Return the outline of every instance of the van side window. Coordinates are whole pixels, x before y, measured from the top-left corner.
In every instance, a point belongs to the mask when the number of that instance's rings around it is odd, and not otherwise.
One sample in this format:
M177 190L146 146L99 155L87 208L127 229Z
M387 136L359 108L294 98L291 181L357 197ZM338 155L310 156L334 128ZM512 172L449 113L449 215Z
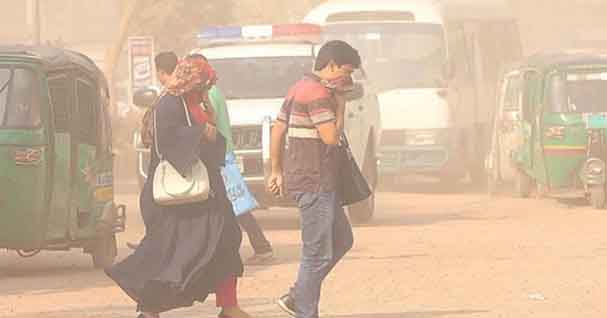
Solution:
M520 75L514 75L507 78L506 89L504 99L503 111L506 112L520 111L521 109L522 94L521 87L521 79Z
M94 145L97 143L97 136L96 111L99 106L99 99L97 91L91 84L82 80L77 80L76 85L76 93L77 113L78 111L76 126L77 124L76 134L79 141L87 144Z
M64 133L69 132L70 109L72 109L72 99L71 82L66 76L61 78L51 79L49 82L49 91L54 113L54 118L55 128L58 133Z

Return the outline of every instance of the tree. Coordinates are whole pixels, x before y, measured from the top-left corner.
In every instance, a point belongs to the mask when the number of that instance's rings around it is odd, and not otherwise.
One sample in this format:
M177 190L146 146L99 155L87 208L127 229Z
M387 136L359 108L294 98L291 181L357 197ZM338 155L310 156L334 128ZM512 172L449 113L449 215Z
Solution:
M105 72L110 84L110 89L114 92L116 69L127 38L132 35L149 35L154 36L158 50L173 50L182 54L186 52L195 45L197 32L203 25L222 24L228 23L231 19L233 6L231 0L214 0L210 1L190 0L124 0L119 2L123 5L119 31L113 43L106 53ZM116 104L112 101L111 106Z
M151 35L155 37L157 47L161 50L174 50L182 54L187 52L196 45L196 36L200 29L205 25L212 25L227 24L232 22L232 12L234 5L232 0L213 0L209 1L191 0L142 0L141 9L136 18L132 21L129 33L132 35Z

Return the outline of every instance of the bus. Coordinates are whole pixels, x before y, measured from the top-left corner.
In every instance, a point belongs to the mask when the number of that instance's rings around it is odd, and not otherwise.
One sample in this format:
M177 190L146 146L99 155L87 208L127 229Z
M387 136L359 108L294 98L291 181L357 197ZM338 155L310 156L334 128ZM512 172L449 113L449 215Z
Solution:
M397 180L406 175L417 174L436 177L444 183L452 184L468 176L474 182L486 182L484 160L488 149L492 115L496 106L496 86L501 69L522 56L522 47L516 19L507 2L502 0L335 0L322 4L315 8L304 18L304 22L323 26L323 40L344 39L360 51L371 91L378 96L382 130L380 136L378 156L382 181Z

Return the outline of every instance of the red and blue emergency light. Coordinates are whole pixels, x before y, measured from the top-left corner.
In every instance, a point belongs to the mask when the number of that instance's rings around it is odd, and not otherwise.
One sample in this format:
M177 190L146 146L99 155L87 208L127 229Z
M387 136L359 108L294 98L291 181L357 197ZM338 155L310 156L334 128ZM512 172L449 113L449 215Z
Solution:
M303 24L260 25L240 26L209 27L203 29L198 36L199 40L206 42L234 42L245 41L276 40L311 41L315 42L319 41L322 30L320 26L312 24Z

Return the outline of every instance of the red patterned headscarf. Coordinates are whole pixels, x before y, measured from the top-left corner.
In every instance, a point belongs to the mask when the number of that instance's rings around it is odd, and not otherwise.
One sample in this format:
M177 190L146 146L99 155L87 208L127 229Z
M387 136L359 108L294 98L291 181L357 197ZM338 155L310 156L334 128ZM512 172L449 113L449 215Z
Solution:
M195 55L187 57L179 62L167 86L167 93L176 96L183 96L192 115L196 123L205 123L209 122L214 123L213 110L208 98L208 89L216 84L217 78L215 71L210 65L205 58L200 55Z

